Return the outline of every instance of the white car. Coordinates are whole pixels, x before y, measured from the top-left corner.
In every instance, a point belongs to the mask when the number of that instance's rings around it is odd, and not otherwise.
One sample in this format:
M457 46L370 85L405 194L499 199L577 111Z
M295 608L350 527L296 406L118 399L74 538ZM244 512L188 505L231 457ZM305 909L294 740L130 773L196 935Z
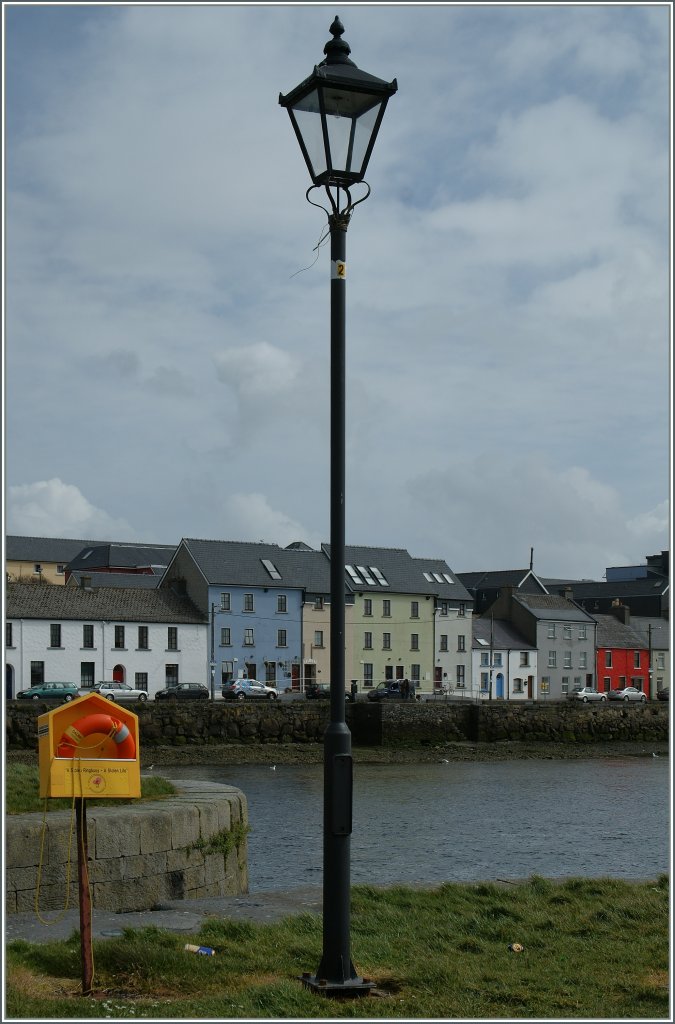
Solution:
M591 687L585 686L587 687L577 687L572 691L568 693L568 699L576 700L580 700L585 703L592 701L596 701L605 702L607 698L605 693L600 692Z
M134 688L123 682L119 681L102 682L95 687L95 691L109 700L119 702L132 702L137 701L142 702L147 701L148 695L146 691Z
M646 702L647 698L645 693L633 686L627 686L622 689L611 690L609 694L610 700L631 701L638 701L644 703Z

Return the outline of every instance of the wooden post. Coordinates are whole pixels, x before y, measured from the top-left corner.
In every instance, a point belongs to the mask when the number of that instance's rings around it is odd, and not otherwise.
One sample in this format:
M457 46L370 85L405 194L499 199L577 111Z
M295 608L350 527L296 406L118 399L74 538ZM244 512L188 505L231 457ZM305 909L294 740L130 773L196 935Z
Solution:
M86 798L76 798L76 816L78 863L78 877L80 932L82 972L82 995L87 996L92 995L93 967L92 944L92 918L88 871L88 851L86 809Z

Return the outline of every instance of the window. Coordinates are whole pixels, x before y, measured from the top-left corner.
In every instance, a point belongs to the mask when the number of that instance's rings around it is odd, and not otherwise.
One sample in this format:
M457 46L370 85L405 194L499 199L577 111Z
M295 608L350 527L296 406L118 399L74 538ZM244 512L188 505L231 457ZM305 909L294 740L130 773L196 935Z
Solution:
M384 632L382 636L382 645L383 649L387 650L391 650L391 634L388 632Z
M448 601L441 601L439 605L440 613L443 617L448 615Z
M548 655L548 668L555 668L557 663L557 656L555 650L549 650Z
M465 617L465 604L464 602L460 602L458 609L458 616L461 617Z
M30 684L31 686L38 685L44 682L44 661L31 661L31 670Z
M148 672L135 672L134 682L135 688L148 692Z
M529 667L530 662L529 661L529 652L520 652L520 667Z
M563 675L561 685L561 691L564 695L569 692L569 677Z
M65 565L63 564L57 564L56 569L56 574L59 575L64 575L65 573Z
M635 650L633 657L633 668L641 668L641 653L639 650Z
M7 621L6 626L6 647L13 647L13 640L12 623Z
M231 596L229 592L221 592L220 597L220 605L221 611L231 611Z
M419 650L419 634L411 634L410 649L415 651Z
M495 652L493 655L493 666L498 667L502 667L502 652Z
M513 681L513 693L523 693L523 680L520 678L515 678Z
M556 631L555 624L549 622L547 629L547 638L556 638Z
M578 630L578 639L587 639L587 626L584 624L580 624Z
M568 640L572 640L572 626L566 623L563 627L563 638Z
M278 629L277 632L277 647L287 647L287 631L284 629Z
M244 646L254 646L254 628L247 628L244 632Z
M624 676L620 676L619 679L619 688L624 688L626 685L626 677Z
M578 677L574 676L574 683L575 687L577 686L581 686L582 684L582 680L580 676Z
M272 579L279 580L281 579L281 575L275 565L268 559L261 559L261 561L266 570L269 574Z
M356 567L358 571L361 575L367 584L375 586L376 584L375 578L374 580L365 566L357 565Z
M94 629L93 624L83 624L82 648L92 649L94 646Z
M665 670L665 652L657 652L656 657L656 666L657 670Z
M612 650L605 650L605 654L604 659L606 669L612 667Z
M277 595L277 613L287 613L287 595L283 594Z
M583 651L579 655L579 669L587 669L587 652Z
M38 575L42 573L42 567L40 563L35 563L34 566L34 572Z
M391 601L388 599L383 599L383 608L382 613L383 617L390 617L391 613Z
M50 624L50 648L61 648L61 624Z
M254 597L253 593L245 593L243 597L243 612L254 612Z
M440 648L439 646L440 651L447 652L448 650L448 635L442 633L440 636Z
M176 664L165 664L165 684L167 687L172 686L177 686L179 679L179 666Z
M572 669L572 651L564 651L564 662L563 667L566 669Z
M486 652L481 652L480 658L480 662L481 666L489 666L489 654Z
M465 639L465 635L458 635L458 652L462 652L466 650Z
M644 689L643 688L643 677L631 677L631 686L632 686L640 690Z
M543 676L541 680L540 687L540 694L548 694L550 691L550 677Z
M364 598L364 610L363 612L364 616L372 616L372 599L368 598Z
M168 627L167 636L167 648L174 651L178 650L178 632L177 627Z
M149 650L149 631L147 626L138 626L138 650Z
M489 673L485 672L481 672L480 680L480 687L482 691L487 691L489 688Z
M221 627L221 635L220 646L231 646L231 629L228 627Z
M411 681L415 683L415 684L419 684L420 678L421 678L420 671L421 666L418 664L411 664Z
M81 662L80 685L84 688L91 688L94 686L95 676L95 662Z
M411 612L410 614L411 618L419 618L419 601L411 601Z
M115 626L114 631L114 647L117 649L125 649L125 626Z
M363 675L364 687L372 687L373 683L373 664L363 662Z
M364 634L364 649L372 649L372 632L366 631Z
M324 606L324 597L317 597L314 602L314 610L323 610Z
M605 692L608 692L611 686L611 677L607 676L606 675L603 679Z
M323 630L316 630L314 633L314 647L323 648L324 644L324 635Z
M456 665L456 682L457 686L462 687L465 685L465 667L462 665Z

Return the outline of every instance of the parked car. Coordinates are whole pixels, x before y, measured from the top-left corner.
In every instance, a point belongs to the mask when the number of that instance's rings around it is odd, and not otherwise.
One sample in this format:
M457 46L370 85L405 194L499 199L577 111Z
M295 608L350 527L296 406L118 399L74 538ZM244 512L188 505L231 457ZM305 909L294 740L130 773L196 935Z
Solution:
M167 687L163 690L158 691L155 695L155 700L173 699L208 699L210 695L210 691L206 685L198 683L183 683Z
M59 682L47 682L33 686L28 689L19 691L16 695L17 699L50 700L69 702L81 695L79 687L73 682Z
M273 687L254 679L237 679L224 684L221 691L222 695L225 699L236 699L242 701L249 699L264 699L275 700L278 696L278 691Z
M568 699L575 700L580 700L585 703L592 701L596 701L605 702L607 698L606 694L598 691L591 687L586 686L584 687L578 686L567 694Z
M669 686L666 686L657 691L656 695L658 700L663 701L669 701Z
M627 686L622 689L618 689L610 690L608 694L609 700L614 701L622 700L623 701L635 701L646 702L647 698L645 693L635 687Z
M94 691L110 700L121 702L132 701L144 702L148 699L148 695L146 691L134 688L124 682L116 681L98 683Z
M330 683L311 683L306 685L305 690L305 695L307 699L330 699ZM347 702L354 700L350 692L345 691L345 699Z
M379 683L374 689L368 691L367 698L371 701L378 701L384 699L404 699L401 687L403 680L392 680ZM412 683L410 685L410 699L418 700Z

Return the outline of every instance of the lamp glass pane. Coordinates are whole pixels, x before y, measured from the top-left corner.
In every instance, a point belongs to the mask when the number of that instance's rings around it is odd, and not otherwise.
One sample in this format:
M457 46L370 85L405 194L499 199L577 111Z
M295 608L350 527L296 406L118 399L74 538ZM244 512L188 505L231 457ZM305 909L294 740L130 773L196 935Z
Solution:
M316 177L327 170L327 165L318 97L318 92L315 90L291 109L293 117L296 123L312 167L312 176Z
M361 173L363 161L364 161L381 106L379 102L373 107L372 107L357 120L354 138L350 170Z

